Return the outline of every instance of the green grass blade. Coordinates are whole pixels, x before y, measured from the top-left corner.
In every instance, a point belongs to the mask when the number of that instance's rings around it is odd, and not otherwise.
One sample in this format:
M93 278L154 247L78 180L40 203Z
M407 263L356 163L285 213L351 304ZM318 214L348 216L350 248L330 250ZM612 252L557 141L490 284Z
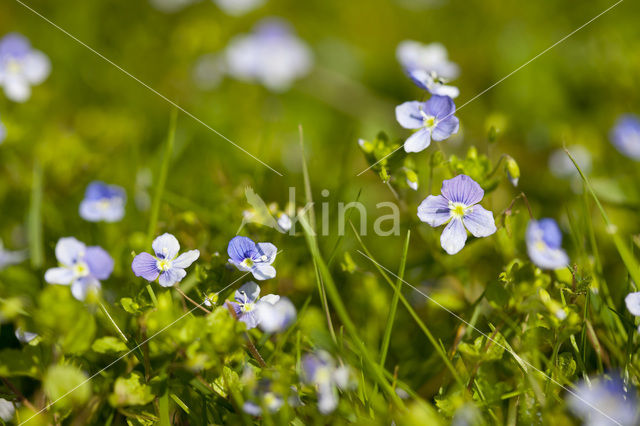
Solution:
M34 269L38 269L42 268L44 261L43 235L42 226L42 211L43 181L42 170L37 160L33 168L32 181L32 185L29 210L28 213L28 233L29 253L31 261L31 265Z
M344 326L360 356L362 357L367 367L374 377L374 379L380 387L387 395L390 401L394 403L397 407L404 408L404 404L395 391L386 379L382 368L375 362L373 357L358 335L357 329L350 318L347 309L343 303L334 281L320 253L314 233L305 216L300 214L299 219L304 231L305 237L313 258L314 258L324 282L328 298L330 299L337 314Z
M161 202L163 197L168 171L174 144L177 118L177 110L173 110L172 112L167 140L160 170L157 181L155 183L155 192L151 208L147 238L150 244L155 235Z
M590 183L569 151L565 147L565 152L573 163L594 200L605 222L608 232L611 236L615 246L620 256L632 279L636 283L640 283L640 267L636 259L628 247L617 232L615 225L611 222L607 214L595 193Z
M404 245L403 254L400 263L400 267L398 273L398 278L390 308L388 318L383 337L381 348L380 364L383 368L385 363L394 323L400 294L406 265L406 259L408 254L408 250L410 238L410 230L408 230Z

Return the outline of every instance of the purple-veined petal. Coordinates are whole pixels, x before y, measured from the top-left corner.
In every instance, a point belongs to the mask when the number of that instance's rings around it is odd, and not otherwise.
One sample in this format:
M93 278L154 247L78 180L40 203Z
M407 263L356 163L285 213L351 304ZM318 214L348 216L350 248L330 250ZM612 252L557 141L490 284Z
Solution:
M459 120L456 116L451 116L438 123L432 131L432 139L436 141L442 141L448 138L453 134L457 133L459 129Z
M108 279L113 270L114 261L110 255L105 250L98 246L91 246L86 248L86 253L84 259L88 266L92 276L99 280L103 280Z
M258 300L261 288L255 282L251 281L244 284L237 290L234 295L234 299L238 302L242 304L250 303L254 303Z
M426 128L422 128L416 132L407 139L404 144L404 150L407 152L419 152L425 149L430 145L431 139L431 133L430 129Z
M424 70L420 69L416 69L407 72L411 80L419 87L425 90L428 90L430 85L433 84L433 79L429 73Z
M63 265L70 266L83 259L86 251L86 245L75 238L71 237L64 237L59 239L56 245L55 252L57 260Z
M172 263L173 267L181 268L184 269L190 266L194 261L198 259L200 254L199 250L190 250L178 256Z
M173 267L169 269L160 273L158 280L159 284L164 287L170 287L179 282L186 276L186 270L179 268Z
M277 252L276 246L271 243L256 243L257 252L257 256L254 256L254 260L258 260L264 263L270 264L274 262Z
M252 258L256 251L256 245L250 238L242 236L237 236L230 240L227 251L229 256L232 261L237 262L242 262L246 258Z
M228 303L233 309L235 313L237 318L239 318L243 313L241 305L235 302L231 301L227 301L226 303Z
M627 308L632 315L636 316L640 316L640 292L633 292L628 294L625 298L625 303Z
M423 117L420 111L423 104L417 101L409 101L397 106L395 110L397 120L400 125L405 128L410 129L418 129L423 127Z
M246 328L249 329L255 328L259 323L259 319L256 314L255 310L252 311L244 312L240 315L238 319L246 324Z
M71 285L71 290L72 294L77 300L84 301L90 292L99 292L101 288L101 285L99 281L91 277L84 277L74 281Z
M132 263L132 270L136 276L141 277L150 282L154 281L159 277L159 272L157 265L157 259L148 253L144 252L137 255L134 259Z
M474 205L469 212L464 215L463 222L466 228L476 237L485 237L491 235L497 231L494 218L492 213L479 205Z
M179 243L175 236L166 232L165 234L159 236L153 241L152 246L154 252L159 259L172 259L176 257L180 249Z
M418 214L419 219L433 227L435 227L445 224L451 217L449 205L449 201L441 195L435 196L430 194L418 207Z
M452 255L457 253L464 247L467 237L467 233L462 221L458 218L453 218L443 231L440 238L442 247L448 254Z
M46 282L50 284L68 285L72 282L74 278L74 274L72 269L67 267L57 267L46 270L44 278Z
M465 175L459 175L443 182L441 191L443 196L454 203L456 202L461 203L466 206L471 206L481 201L484 195L484 191L477 182Z
M255 279L260 280L264 280L274 278L276 275L276 271L274 267L268 264L256 263L251 271Z
M435 117L439 120L442 120L448 117L453 115L455 111L455 106L454 102L450 97L446 96L433 95L424 105L424 110L427 115Z

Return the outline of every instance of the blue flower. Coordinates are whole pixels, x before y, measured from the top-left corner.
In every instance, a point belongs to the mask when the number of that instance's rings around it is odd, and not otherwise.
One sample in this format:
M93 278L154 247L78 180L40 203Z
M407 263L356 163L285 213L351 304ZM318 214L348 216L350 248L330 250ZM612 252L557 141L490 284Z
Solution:
M320 350L313 354L307 354L303 359L302 364L305 382L316 388L318 397L318 409L323 414L328 414L334 411L338 404L338 388L344 390L351 387L350 376L350 369L346 366L336 367L335 362L328 352Z
M396 107L396 117L399 124L403 127L409 129L420 129L405 141L404 148L406 152L419 152L427 148L430 144L431 140L442 141L448 138L453 134L457 133L459 128L459 119L453 115L455 112L455 105L451 97L434 95L428 101L423 103L416 101L406 102Z
M611 129L610 137L615 147L624 155L634 160L640 160L640 120L635 115L623 115L618 120L612 131Z
M33 340L38 337L37 333L30 332L23 329L19 327L16 327L15 331L15 335L18 340L22 343L29 343Z
M417 70L408 71L408 74L412 81L419 87L426 90L433 95L447 96L455 99L459 94L459 89L454 86L447 85L447 80L439 76L433 71L430 72L419 69Z
M8 99L17 102L24 102L31 96L31 86L41 83L49 76L51 65L47 56L41 52L33 49L28 40L22 35L14 33L10 33L0 40L0 86L2 86Z
M241 236L235 236L229 243L228 248L229 262L234 265L241 271L250 271L256 280L264 280L272 278L276 276L276 270L272 265L277 254L277 249L272 243L254 243L251 239Z
M0 270L2 270L10 265L19 264L27 258L27 253L25 250L17 251L9 251L4 248L2 240L0 240Z
M307 74L311 68L313 61L311 52L307 45L294 34L286 22L275 19L265 19L256 26L251 34L237 36L231 40L225 51L225 57L229 75L241 80L260 83L271 91L281 92L289 88L293 81Z
M254 328L261 323L262 318L256 305L264 304L268 304L272 305L279 301L280 297L278 295L268 294L259 299L260 291L260 287L254 282L247 282L236 291L234 296L235 302L227 302L233 307L237 319L245 323L248 330ZM268 321L274 321L270 318L267 318Z
M224 12L229 15L234 16L239 16L249 12L255 9L263 4L266 0L214 0L214 3Z
M628 426L637 425L638 417L637 399L632 391L627 393L625 383L616 375L611 378L600 377L593 379L589 382L585 381L578 383L574 394L569 394L567 403L570 409L575 415L583 420L585 426L592 426L619 425Z
M100 281L108 278L113 270L114 262L110 255L99 246L88 246L72 237L66 237L58 240L55 250L56 258L61 266L49 269L45 272L45 281L50 284L71 285L71 292L76 299L83 301L90 292L98 292L101 287Z
M251 391L251 397L243 405L243 411L253 416L260 416L262 413L262 405L271 413L277 413L284 404L284 398L278 393L273 391L271 381L266 379L260 379Z
M441 246L449 254L456 254L464 247L467 237L467 229L476 237L486 237L496 232L496 228L493 214L478 204L484 196L484 192L480 185L468 176L460 175L443 182L441 190L442 195L430 195L418 206L418 218L433 227L437 227L448 223L441 235Z
M529 257L535 265L543 269L553 270L568 266L569 259L566 253L562 248L562 234L555 220L549 218L545 218L538 221L532 220L528 223L526 234L526 240Z
M419 42L410 40L405 40L398 45L396 52L397 59L405 70L409 72L417 70L421 70L431 74L432 73L442 78L449 80L457 78L459 71L459 67L454 63L448 60L448 54L446 48L440 43L423 44Z
M256 305L256 315L259 320L259 328L265 332L270 333L282 332L292 324L296 318L296 309L292 302L286 297L279 298L275 303L271 303L273 299L269 300L264 300L268 296L264 296Z
M108 185L102 182L94 181L88 185L85 194L85 198L81 203L79 209L80 216L87 221L96 222L100 221L111 222L116 222L122 219L124 215L124 208L126 201L126 193L122 187L114 185Z
M199 258L200 250L190 250L178 256L180 248L178 240L172 234L166 233L154 239L152 246L155 256L145 252L138 254L134 259L132 263L132 270L136 276L141 277L150 282L157 280L162 287L170 287L179 282L186 276L186 268Z

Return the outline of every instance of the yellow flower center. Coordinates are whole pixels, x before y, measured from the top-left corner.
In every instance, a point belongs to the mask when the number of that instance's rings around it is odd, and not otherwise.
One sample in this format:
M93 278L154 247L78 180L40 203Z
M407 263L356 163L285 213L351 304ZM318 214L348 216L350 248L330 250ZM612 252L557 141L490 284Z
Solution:
M254 265L254 261L252 259L248 258L247 258L242 261L242 265L244 265L246 267L250 268Z
M423 118L423 126L427 128L434 128L437 123L436 117L428 115L422 110L420 110L420 112Z
M9 73L16 74L20 73L20 72L22 68L21 63L15 60L9 60L7 67Z
M449 206L451 216L455 217L456 218L463 218L466 214L472 210L472 208L465 205L465 204L457 202L455 203L450 201Z
M75 276L78 277L83 277L88 275L89 274L89 270L88 265L84 262L77 262L73 267L73 271Z
M171 268L171 261L167 259L161 259L159 260L158 260L156 265L159 270L162 271L166 271Z

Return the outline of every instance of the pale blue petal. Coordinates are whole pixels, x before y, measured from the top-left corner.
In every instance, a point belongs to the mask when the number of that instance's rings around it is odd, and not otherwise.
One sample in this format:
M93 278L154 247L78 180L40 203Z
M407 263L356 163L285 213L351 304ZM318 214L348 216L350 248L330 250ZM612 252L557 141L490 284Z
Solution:
M251 271L255 279L260 280L264 280L274 278L276 275L276 271L274 267L270 265L266 264L255 264Z
M407 139L404 144L404 150L407 152L419 152L425 149L430 145L431 139L431 133L430 129L426 128L422 128L416 132Z
M418 129L423 127L423 117L420 110L423 104L417 101L409 101L397 106L395 110L397 122L403 127L409 129Z
M150 282L155 281L158 277L160 272L157 266L157 259L148 253L144 252L137 255L134 259L132 263L132 269L134 273L137 277L141 277Z
M252 258L256 251L256 245L250 238L242 236L236 236L229 242L227 251L231 261L234 261L231 263L241 262L247 258Z
M442 141L448 138L453 134L457 133L459 129L459 122L458 118L454 116L450 116L442 121L438 122L436 126L432 132L432 139L436 141Z
M176 268L175 267L160 273L158 280L159 284L164 287L170 287L179 282L186 276L186 272L184 269Z
M436 196L430 195L418 206L418 216L421 221L426 223L433 227L436 227L442 225L448 221L451 217L449 205L449 201L444 197L440 195Z
M628 294L625 298L625 303L627 308L632 315L636 316L640 316L640 292L635 292Z
M78 261L83 259L86 251L86 245L83 243L72 237L65 237L59 239L56 245L55 252L57 260L62 264L68 266L72 266Z
M71 286L71 290L72 294L77 300L84 301L90 292L99 292L101 288L101 285L99 281L93 278L89 277L85 277L74 281Z
M457 218L455 218L446 226L441 235L441 246L448 254L452 255L458 253L465 245L467 234L466 230L461 220Z
M195 261L198 259L200 254L199 250L190 250L178 256L172 263L173 267L181 268L184 269L188 267Z
M160 236L159 236L153 241L152 246L154 252L158 258L163 259L171 259L175 258L178 253L180 249L179 242L174 235L166 233Z
M433 95L424 105L424 110L427 115L435 117L439 120L442 120L453 115L455 112L455 106L454 102L450 97L446 96Z
M466 206L471 206L481 201L484 195L484 191L477 182L468 176L464 175L459 175L451 179L443 181L441 192L443 196L449 200L449 201L461 203Z
M276 246L271 243L258 243L256 244L258 255L254 256L254 260L259 260L260 262L269 264L273 263L276 257L277 251Z
M68 285L72 282L74 278L74 274L72 268L62 267L58 267L49 269L45 273L45 281L50 284Z
M476 237L485 237L491 235L497 231L494 218L492 213L479 205L474 205L471 209L463 218L464 226Z
M234 299L238 302L242 304L250 303L254 303L258 300L261 288L255 282L251 281L244 284L237 290L234 295Z
M98 246L91 246L86 249L86 253L84 259L88 266L92 276L99 280L104 280L108 278L113 270L114 265L114 261L110 255L105 250Z

